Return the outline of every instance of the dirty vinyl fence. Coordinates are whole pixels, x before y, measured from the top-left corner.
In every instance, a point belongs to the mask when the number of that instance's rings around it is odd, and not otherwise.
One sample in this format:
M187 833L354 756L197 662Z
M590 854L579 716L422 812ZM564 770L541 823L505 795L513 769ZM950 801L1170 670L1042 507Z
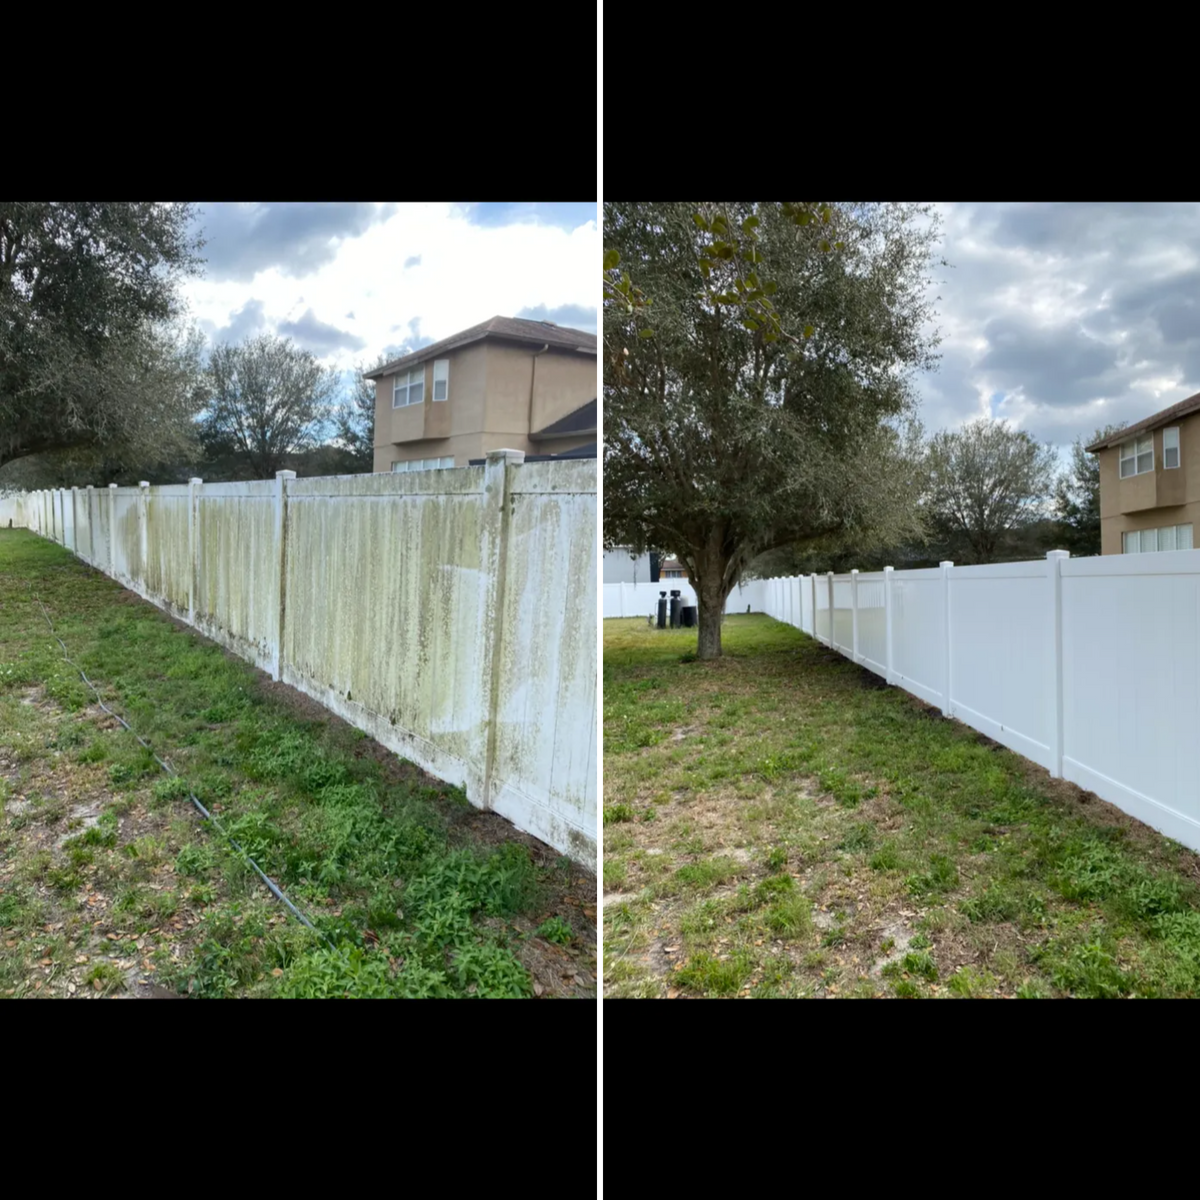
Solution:
M594 870L596 818L596 463L586 461L524 463L518 451L490 453L485 466L421 472L298 479L286 470L270 481L162 486L57 489L8 498L14 520L55 541L132 590L301 691L441 779L463 786L468 797Z
M806 631L854 661L1046 768L1050 774L1076 783L1194 850L1200 845L1200 549L1074 559L1054 550L1044 560L964 567L946 563L936 568L766 580L765 612Z

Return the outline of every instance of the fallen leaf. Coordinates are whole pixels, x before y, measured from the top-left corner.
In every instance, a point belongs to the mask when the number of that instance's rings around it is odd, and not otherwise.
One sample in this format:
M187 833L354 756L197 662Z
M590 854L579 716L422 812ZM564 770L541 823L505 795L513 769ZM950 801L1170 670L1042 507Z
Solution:
M52 965L52 959L48 957L39 960L39 965L45 966Z
M34 983L34 990L40 990L44 981L39 980Z
M272 970L271 974L274 976L279 977L284 974L283 969L279 967L277 967Z
M102 991L104 985L102 979L96 978L98 979L93 980L93 988L97 991Z
M74 994L77 989L75 983L67 983L67 989L70 994Z
M75 960L76 964L86 964L89 960L89 955L78 955Z
M136 941L136 946L139 950L144 948L145 942L145 938L138 938Z
M4 944L9 948L13 947L17 944L16 940L9 940Z
M670 988L667 993L667 999L675 999L680 995L680 991L678 989Z
M539 996L543 994L544 990L543 985L535 981L533 984L533 990L535 995Z

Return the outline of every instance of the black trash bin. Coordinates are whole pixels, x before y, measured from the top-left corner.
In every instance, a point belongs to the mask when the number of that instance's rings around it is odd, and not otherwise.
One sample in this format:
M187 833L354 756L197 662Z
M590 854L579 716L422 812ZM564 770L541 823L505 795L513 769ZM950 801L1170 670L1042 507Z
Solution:
M697 606L684 606L681 610L681 623L683 627L691 628L697 625Z

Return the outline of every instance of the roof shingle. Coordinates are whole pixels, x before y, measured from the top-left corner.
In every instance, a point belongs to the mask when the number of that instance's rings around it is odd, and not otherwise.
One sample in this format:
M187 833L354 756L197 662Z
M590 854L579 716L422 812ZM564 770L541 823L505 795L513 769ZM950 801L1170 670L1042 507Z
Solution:
M543 429L529 434L530 439L534 441L548 440L560 437L574 437L596 432L597 401L593 399Z

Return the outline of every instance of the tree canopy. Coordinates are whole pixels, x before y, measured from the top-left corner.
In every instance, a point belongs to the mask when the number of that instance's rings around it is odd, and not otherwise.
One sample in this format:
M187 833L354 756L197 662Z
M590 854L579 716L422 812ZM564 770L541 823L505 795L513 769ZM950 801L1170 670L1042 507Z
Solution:
M909 204L837 204L829 220L801 224L781 204L609 204L605 205L606 252L613 249L654 305L649 328L638 307L608 302L605 309L604 544L663 548L679 556L697 593L700 612L699 658L720 654L720 619L726 597L751 559L776 547L850 533L863 545L898 540L919 531L920 475L912 469L919 442L911 374L934 364L936 342L927 285L939 230L929 207ZM770 264L771 288L737 256L711 261L712 223L719 212L725 229L753 230L755 252ZM740 302L739 282L769 300L779 322L760 320Z
M1073 556L1091 556L1101 554L1099 459L1083 448L1115 434L1126 427L1123 422L1099 428L1087 439L1077 438L1072 445L1069 467L1058 477L1054 491L1053 510L1061 529L1061 548L1067 549Z
M139 453L159 438L161 422L193 398L187 390L163 398L156 385L163 383L163 326L180 316L178 285L182 277L198 269L201 240L192 231L193 206L185 204L0 202L0 466L29 455L102 447L106 452Z
M209 398L202 428L209 453L222 449L243 459L254 478L269 478L284 467L289 455L311 450L317 445L324 425L333 414L332 402L337 384L335 373L321 365L312 353L283 338L267 334L236 345L225 343L213 349L207 371Z
M1052 447L1040 445L1027 431L1014 429L1002 421L981 417L956 430L939 432L930 442L928 459L929 477L928 505L932 526L951 547L952 560L983 564L999 560L1013 532L1049 515L1049 499L1055 483L1057 456Z

